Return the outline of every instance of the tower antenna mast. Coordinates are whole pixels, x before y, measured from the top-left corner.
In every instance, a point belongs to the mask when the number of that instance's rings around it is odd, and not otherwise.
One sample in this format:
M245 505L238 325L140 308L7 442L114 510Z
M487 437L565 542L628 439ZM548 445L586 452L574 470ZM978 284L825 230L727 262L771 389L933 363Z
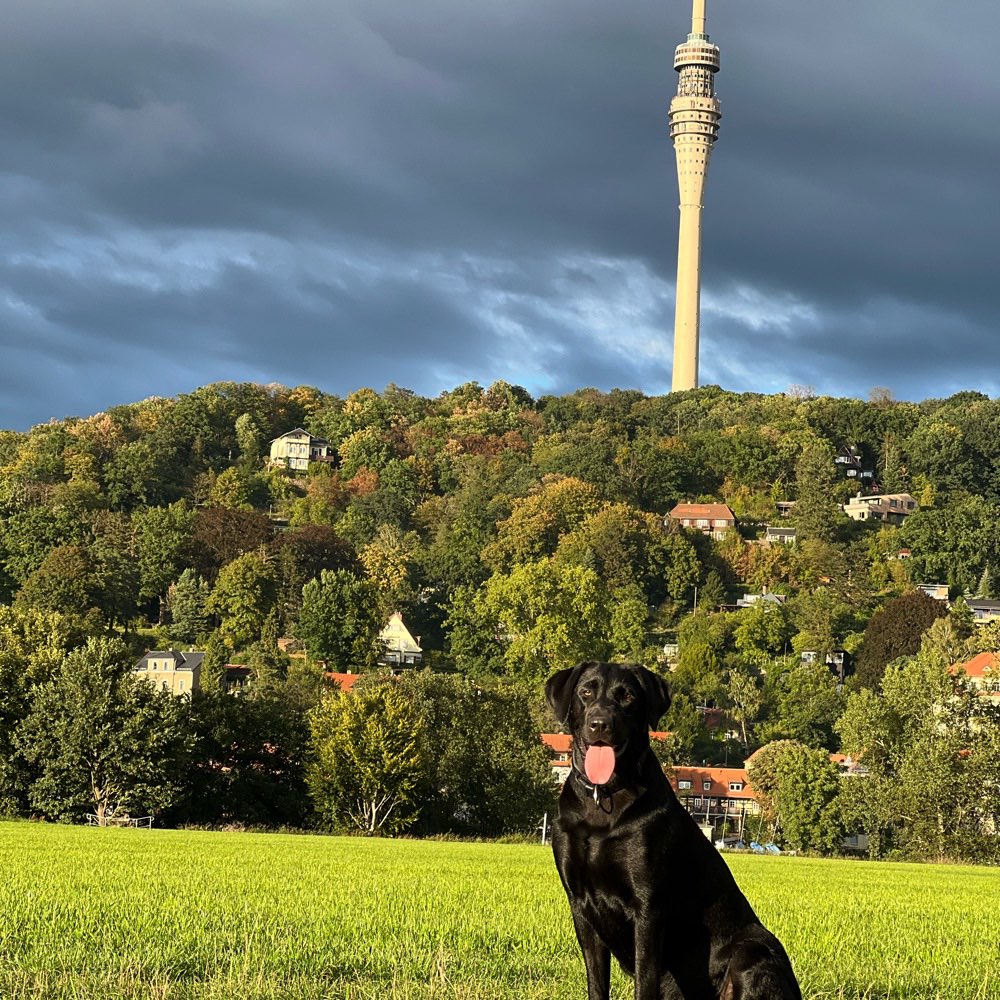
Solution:
M714 92L714 77L720 66L718 47L711 42L706 31L705 0L692 0L692 33L675 49L674 68L679 73L677 94L671 102L669 114L670 132L674 144L680 197L672 391L696 388L698 383L700 304L701 215L704 187L712 147L718 135L722 107Z

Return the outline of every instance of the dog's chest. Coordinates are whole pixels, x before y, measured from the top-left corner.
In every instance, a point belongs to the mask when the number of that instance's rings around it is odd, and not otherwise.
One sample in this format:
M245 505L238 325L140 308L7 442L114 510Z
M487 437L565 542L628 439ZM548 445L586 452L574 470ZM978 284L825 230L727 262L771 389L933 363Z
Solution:
M631 912L633 901L632 887L635 864L634 850L627 840L604 833L589 836L581 830L567 844L570 855L567 867L568 887L573 897L582 905L595 910Z

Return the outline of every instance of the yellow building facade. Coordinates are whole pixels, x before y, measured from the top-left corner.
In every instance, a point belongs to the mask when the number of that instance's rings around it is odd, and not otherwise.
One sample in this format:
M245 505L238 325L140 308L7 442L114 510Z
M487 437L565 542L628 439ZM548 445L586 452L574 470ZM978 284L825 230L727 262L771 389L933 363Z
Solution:
M204 652L182 652L178 650L166 650L164 651L148 651L133 667L134 673L146 679L158 690L167 691L176 696L190 696L191 692L200 686L200 675Z

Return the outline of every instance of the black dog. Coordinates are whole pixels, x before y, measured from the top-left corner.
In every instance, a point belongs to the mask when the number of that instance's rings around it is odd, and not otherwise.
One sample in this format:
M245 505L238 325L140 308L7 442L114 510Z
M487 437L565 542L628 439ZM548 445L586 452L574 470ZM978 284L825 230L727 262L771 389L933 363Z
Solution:
M779 941L763 927L721 857L677 799L650 747L648 734L670 705L667 684L641 666L590 662L556 673L546 683L546 695L558 719L569 724L573 737L573 768L561 794L552 840L556 862L570 905L587 972L588 1000L609 1000L611 954L634 979L637 1000L802 1000L788 957Z

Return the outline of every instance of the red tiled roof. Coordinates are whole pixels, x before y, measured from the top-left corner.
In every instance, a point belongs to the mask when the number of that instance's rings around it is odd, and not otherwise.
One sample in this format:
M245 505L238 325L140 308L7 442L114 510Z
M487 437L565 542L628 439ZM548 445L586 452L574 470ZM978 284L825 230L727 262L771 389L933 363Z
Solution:
M342 692L349 692L357 681L363 675L359 674L333 672L324 672L323 679L328 682L335 682L339 687Z
M692 781L692 788L683 790L690 795L737 799L754 800L755 796L748 781L746 770L742 768L710 767L675 766L670 776L671 784L676 792L680 780ZM743 786L741 790L730 790L729 786L730 782L741 782ZM712 786L706 791L702 784L708 780Z
M732 511L726 504L717 504L684 503L676 505L670 512L669 516L676 519L693 518L726 519L736 520Z
M540 737L543 743L552 750L558 753L568 753L572 748L572 744L573 738L571 734L553 733L541 733ZM663 741L669 738L670 734L666 732L653 731L649 734L651 739Z
M560 753L565 753L571 751L573 737L569 734L564 734L542 733L541 738L542 742L551 749Z
M957 673L960 669L970 678L983 679L985 671L989 670L994 677L1000 677L1000 657L994 652L983 652L966 662L954 664L949 668L951 673Z

